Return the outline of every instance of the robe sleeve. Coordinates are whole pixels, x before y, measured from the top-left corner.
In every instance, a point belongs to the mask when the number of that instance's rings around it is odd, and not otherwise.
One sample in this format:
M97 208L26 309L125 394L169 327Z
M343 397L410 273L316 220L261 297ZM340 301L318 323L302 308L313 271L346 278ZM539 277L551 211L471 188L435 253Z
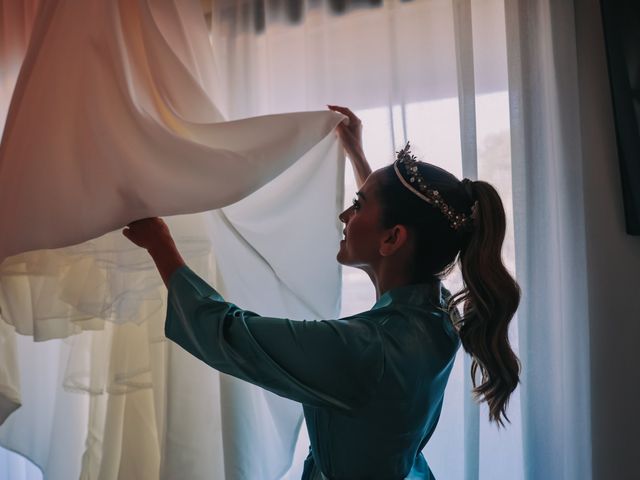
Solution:
M384 369L384 357L382 337L379 325L364 315L347 319L302 321L261 316L225 301L219 293L187 267L183 266L171 275L169 286L169 296L165 335L193 355L217 370L262 387L281 396L312 406L333 408L351 413L367 403L378 385Z

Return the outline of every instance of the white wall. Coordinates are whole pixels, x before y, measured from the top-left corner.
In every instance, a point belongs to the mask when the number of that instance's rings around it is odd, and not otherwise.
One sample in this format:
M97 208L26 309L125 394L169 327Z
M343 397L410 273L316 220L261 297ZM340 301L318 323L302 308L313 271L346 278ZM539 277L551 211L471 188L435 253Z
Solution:
M640 370L637 352L640 352L640 238L625 234L620 176L617 154L614 121L608 79L599 0L575 0L578 67L580 83L581 124L583 144L587 246L589 281L589 302L591 337L592 428L593 448L593 479L637 479L640 450Z

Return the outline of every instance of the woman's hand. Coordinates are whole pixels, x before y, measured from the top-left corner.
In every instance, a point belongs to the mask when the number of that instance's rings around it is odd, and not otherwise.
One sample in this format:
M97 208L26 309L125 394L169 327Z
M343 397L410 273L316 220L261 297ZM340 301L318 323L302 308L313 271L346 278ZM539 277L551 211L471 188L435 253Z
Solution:
M336 127L336 131L346 152L349 157L358 159L364 156L362 144L362 122L351 110L345 107L331 105L327 105L330 110L338 112L348 117L349 121L348 125L342 122Z
M155 251L167 248L175 247L173 239L165 222L161 219L157 217L153 217L132 222L122 231L123 235L138 246L144 248L149 251Z
M132 222L122 231L123 235L138 246L146 249L152 257L165 284L169 286L169 279L172 273L185 264L185 263L177 249L175 243L165 222L161 219L157 217L152 217Z
M345 107L331 105L327 105L330 110L343 114L349 118L349 124L347 125L343 122L336 127L336 132L351 162L356 180L357 187L360 188L371 173L371 169L366 159L363 148L362 135L362 122L351 110Z

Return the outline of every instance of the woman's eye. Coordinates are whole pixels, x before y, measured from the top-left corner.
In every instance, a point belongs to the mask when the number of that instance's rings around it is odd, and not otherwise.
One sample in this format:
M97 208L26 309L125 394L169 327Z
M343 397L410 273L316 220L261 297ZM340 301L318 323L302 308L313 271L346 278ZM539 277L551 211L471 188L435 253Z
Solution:
M359 210L361 206L360 202L356 199L358 198L354 198L352 201L353 208L356 210Z

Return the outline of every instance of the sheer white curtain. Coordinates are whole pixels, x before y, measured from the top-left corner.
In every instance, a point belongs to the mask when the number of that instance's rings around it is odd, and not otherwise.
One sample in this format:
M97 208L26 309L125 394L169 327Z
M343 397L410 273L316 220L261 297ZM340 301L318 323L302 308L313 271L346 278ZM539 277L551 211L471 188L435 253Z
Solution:
M516 193L516 244L518 277L524 293L519 315L521 356L524 366L521 398L527 478L591 478L590 384L589 375L588 281L589 275L586 251L585 214L580 115L574 10L572 2L507 2L507 22L510 41L509 62L512 136L513 182Z
M639 377L634 366L639 332L640 302L637 292L640 263L640 241L625 234L622 197L599 1L591 0L583 2L527 1L505 2L509 51L509 76L517 265L518 277L526 293L519 314L521 355L524 365L522 392L523 434L526 478L599 479L617 478L630 480L637 477Z

